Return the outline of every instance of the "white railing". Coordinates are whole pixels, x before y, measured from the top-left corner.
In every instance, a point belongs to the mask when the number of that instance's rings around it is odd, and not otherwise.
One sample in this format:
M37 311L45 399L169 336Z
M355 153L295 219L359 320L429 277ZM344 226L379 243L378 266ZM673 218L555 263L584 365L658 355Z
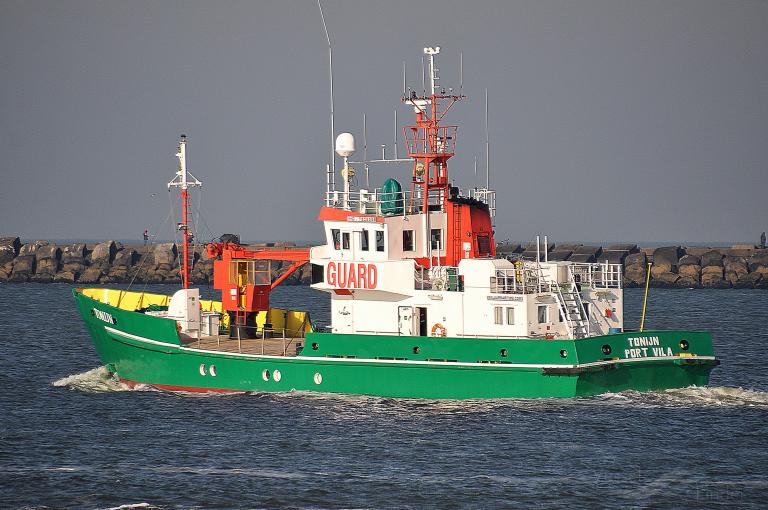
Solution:
M415 191L405 190L398 192L383 192L381 187L371 190L363 189L346 192L339 190L326 190L325 206L342 209L347 203L346 210L352 211L364 214L382 215L382 204L385 208L402 210L404 214L413 214L421 211L424 199L423 188L417 187ZM496 204L495 191L482 188L469 189L467 193L461 193L460 196L467 196L487 204L492 217L495 216ZM432 190L429 195L429 205L442 207L444 203L444 194L442 190Z
M622 264L610 264L606 262L604 263L571 263L570 268L575 282L581 285L586 285L593 288L607 289L608 288L622 288Z
M495 276L490 277L490 292L500 294L531 294L541 292L550 292L552 289L552 283L545 279L538 264L518 264L516 268L500 269L496 269Z

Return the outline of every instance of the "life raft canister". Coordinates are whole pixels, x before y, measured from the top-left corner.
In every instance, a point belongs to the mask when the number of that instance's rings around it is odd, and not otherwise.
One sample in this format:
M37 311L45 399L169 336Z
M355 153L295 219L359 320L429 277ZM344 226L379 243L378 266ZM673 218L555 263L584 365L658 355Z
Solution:
M432 334L432 336L439 337L445 337L447 332L445 327L441 324L439 323L435 323L437 324L434 324L431 330Z

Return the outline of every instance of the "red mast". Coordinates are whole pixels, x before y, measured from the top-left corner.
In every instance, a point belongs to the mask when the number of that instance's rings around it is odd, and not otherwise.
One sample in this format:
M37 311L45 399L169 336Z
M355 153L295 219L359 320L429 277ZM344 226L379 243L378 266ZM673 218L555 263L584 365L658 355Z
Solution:
M430 206L443 206L448 195L449 183L447 161L454 155L457 126L439 126L440 122L456 101L463 99L464 95L454 95L451 90L447 95L444 88L436 86L438 69L434 66L434 56L440 52L440 46L433 48L424 48L424 52L429 58L429 92L419 97L414 90L409 96L403 98L403 102L413 106L416 116L416 126L404 126L404 135L407 145L409 157L414 159L412 182L412 202L410 206L411 212L416 212L419 206L415 203L416 191L420 186L422 193L421 213L427 214Z
M434 58L440 51L440 47L426 47L423 52L429 57L429 88L420 96L413 90L402 101L412 106L416 115L416 125L406 126L403 130L409 155L414 161L409 214L425 214L425 251L428 255L425 260L418 260L425 268L437 264L456 266L462 258L493 257L495 253L489 198L493 193L487 189L477 190L475 196L484 197L486 201L476 200L474 196L460 197L457 189L451 190L447 162L455 153L457 126L441 126L440 122L457 101L462 100L466 96L454 94L451 88L446 95L445 88L437 85L438 78ZM433 243L430 222L430 211L437 211L446 213L445 240L437 238ZM444 250L445 255L433 256L435 244L438 248L438 254Z
M168 188L175 187L179 187L182 204L182 222L177 226L182 235L182 254L183 258L181 266L181 272L183 288L189 288L189 273L192 262L191 258L194 254L190 252L189 245L194 236L189 227L190 207L189 193L188 188L193 187L201 187L202 183L187 171L186 166L186 135L182 134L179 141L178 151L176 155L179 161L179 169L176 173L176 177L168 183Z

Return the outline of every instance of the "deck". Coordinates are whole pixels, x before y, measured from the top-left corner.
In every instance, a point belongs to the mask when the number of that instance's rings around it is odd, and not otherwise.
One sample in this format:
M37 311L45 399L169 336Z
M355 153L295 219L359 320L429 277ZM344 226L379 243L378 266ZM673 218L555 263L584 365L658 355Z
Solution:
M183 343L187 348L231 353L240 353L254 355L285 356L295 357L297 353L297 347L306 345L303 337L291 337L244 339L232 339L225 335L220 336L206 336L199 339L188 337L183 339Z

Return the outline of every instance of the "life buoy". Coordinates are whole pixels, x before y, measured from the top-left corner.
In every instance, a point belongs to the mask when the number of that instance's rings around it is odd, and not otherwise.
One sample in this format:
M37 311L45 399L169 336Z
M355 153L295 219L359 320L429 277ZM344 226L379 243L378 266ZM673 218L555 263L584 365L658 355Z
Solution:
M447 332L445 327L441 324L439 323L435 323L437 324L434 324L431 330L432 334L432 336L439 337L445 337Z

